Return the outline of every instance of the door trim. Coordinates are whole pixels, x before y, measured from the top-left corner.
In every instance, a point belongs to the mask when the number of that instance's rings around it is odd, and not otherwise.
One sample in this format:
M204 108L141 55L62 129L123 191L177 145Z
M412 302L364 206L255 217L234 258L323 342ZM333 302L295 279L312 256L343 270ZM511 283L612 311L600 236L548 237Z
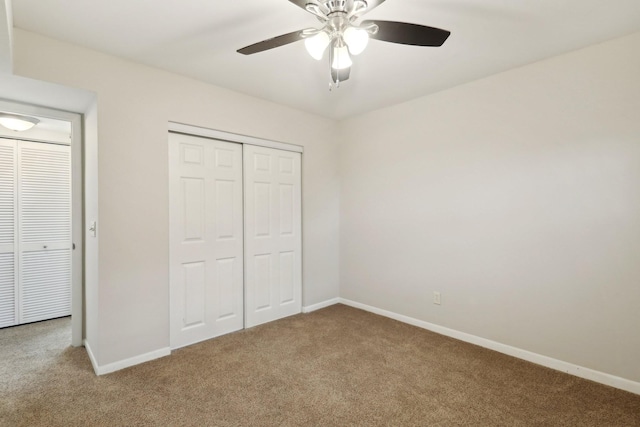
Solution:
M289 151L303 153L303 147L299 145L269 140L261 138L244 135L206 128L170 121L168 124L168 131L171 132L203 137L225 141L252 145Z
M84 268L84 241L83 206L84 200L83 177L84 173L83 166L83 138L82 115L74 113L37 106L12 102L0 99L0 110L20 114L44 117L71 122L71 140L72 200L72 241L76 248L72 252L72 301L71 305L72 317L72 346L78 347L83 345L84 325L84 286L83 282ZM16 132L10 139L26 139Z

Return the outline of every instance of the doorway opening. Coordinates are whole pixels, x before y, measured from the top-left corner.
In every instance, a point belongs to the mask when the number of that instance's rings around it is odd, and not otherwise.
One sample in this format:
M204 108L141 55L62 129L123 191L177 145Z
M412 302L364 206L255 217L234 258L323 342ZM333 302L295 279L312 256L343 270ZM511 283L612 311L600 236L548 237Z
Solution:
M0 115L23 118L35 125L29 129L17 130L10 124L0 125L0 197L2 204L0 211L0 328L71 316L70 321L57 321L70 325L71 345L81 347L83 338L83 261L82 118L79 114L0 100Z

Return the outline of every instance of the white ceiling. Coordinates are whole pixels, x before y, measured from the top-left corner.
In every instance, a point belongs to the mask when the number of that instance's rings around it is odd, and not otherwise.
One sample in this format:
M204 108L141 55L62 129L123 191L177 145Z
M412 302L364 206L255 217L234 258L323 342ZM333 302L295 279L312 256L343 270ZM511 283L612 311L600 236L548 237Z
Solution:
M435 92L555 55L635 32L640 30L640 0L388 0L364 18L410 22L449 30L453 33L442 48L430 48L398 45L373 40L364 53L355 58L350 80L336 90L329 92L329 64L311 59L300 42L249 56L236 53L239 48L277 35L319 25L313 16L286 0L120 0L98 1L76 0L13 0L14 25L20 28L196 78L200 80L327 117L340 119Z

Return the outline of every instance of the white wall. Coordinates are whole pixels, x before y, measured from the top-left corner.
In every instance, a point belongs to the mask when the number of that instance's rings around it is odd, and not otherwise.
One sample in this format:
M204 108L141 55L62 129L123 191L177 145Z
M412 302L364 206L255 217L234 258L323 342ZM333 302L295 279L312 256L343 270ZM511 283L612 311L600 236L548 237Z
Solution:
M11 0L0 0L0 73L11 73L13 69L13 54L12 50L13 46L13 21Z
M640 145L640 33L513 70L427 97L342 122L341 173L341 297L635 381L640 379ZM442 292L442 306L432 304L433 290Z
M14 64L15 72L20 75L93 91L97 94L97 112L98 144L97 153L88 153L91 159L97 159L98 183L99 282L97 291L98 311L98 342L90 342L98 363L102 366L169 347L168 302L168 190L167 123L172 121L296 144L304 145L303 198L304 243L303 282L303 306L338 297L338 214L337 147L335 122L162 71L15 29Z

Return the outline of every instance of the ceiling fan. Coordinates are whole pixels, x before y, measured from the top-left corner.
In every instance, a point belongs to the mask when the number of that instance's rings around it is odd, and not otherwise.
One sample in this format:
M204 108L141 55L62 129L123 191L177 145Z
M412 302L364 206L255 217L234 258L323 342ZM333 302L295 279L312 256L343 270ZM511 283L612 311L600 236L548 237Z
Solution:
M351 56L360 54L366 47L370 38L393 43L420 46L441 46L451 34L446 30L415 24L390 21L370 20L357 23L361 16L382 4L386 0L288 0L293 4L315 15L322 24L322 28L310 28L285 34L256 43L238 50L239 54L250 55L292 43L304 39L306 49L314 59L321 60L328 46L331 81L337 85L349 78L352 63Z

